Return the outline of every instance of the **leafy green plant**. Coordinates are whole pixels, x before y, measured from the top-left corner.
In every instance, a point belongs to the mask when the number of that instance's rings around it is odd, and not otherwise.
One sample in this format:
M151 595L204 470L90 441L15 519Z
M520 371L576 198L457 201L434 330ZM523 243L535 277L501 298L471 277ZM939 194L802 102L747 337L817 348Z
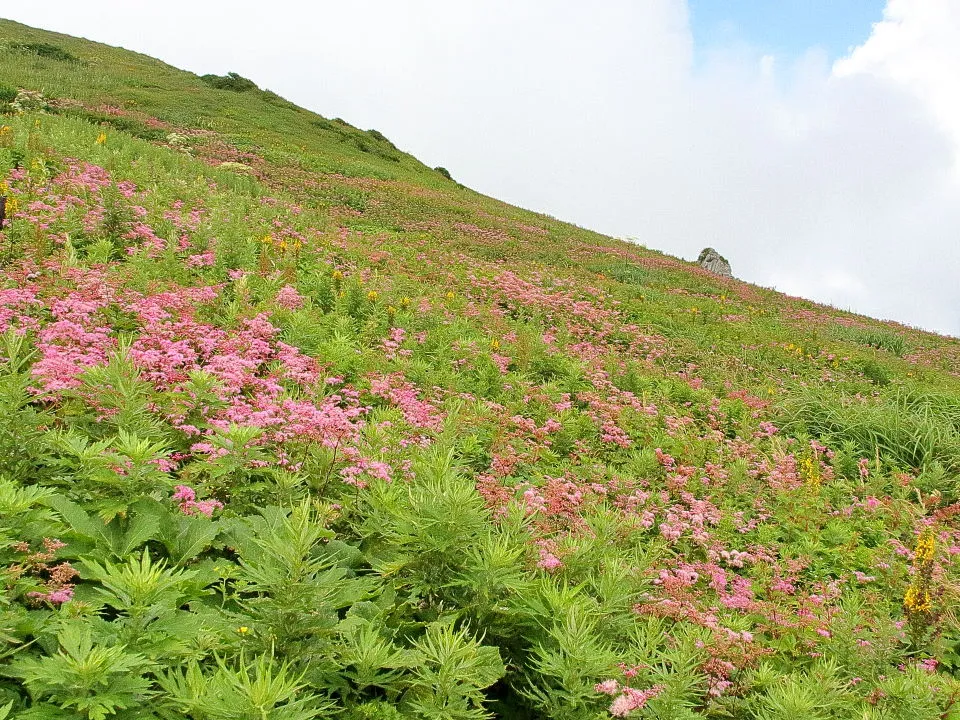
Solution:
M59 650L56 654L38 658L25 657L15 660L3 672L9 676L20 678L34 697L47 703L49 708L59 708L70 716L100 720L104 720L120 711L138 707L155 695L151 681L144 675L153 666L144 656L127 651L123 645L96 643L90 630L76 622L67 622L58 636ZM47 717L55 717L54 713L48 711Z
M485 646L467 634L466 630L457 631L449 624L431 624L423 637L414 644L420 656L414 669L410 689L404 694L403 705L411 709L418 717L457 720L471 720L492 716L484 708L485 697L482 691L497 681L504 674L505 669L496 648Z
M298 676L289 664L278 664L267 654L248 660L242 654L235 664L230 664L219 657L212 672L206 671L196 662L190 663L182 670L170 672L158 678L160 686L168 693L170 710L161 712L164 717L172 718L187 717L193 720L309 720L326 715L333 707L332 703L305 688L302 675Z
M256 83L234 72L230 72L223 76L211 74L202 75L200 79L206 84L213 88L238 92L245 92L258 89Z

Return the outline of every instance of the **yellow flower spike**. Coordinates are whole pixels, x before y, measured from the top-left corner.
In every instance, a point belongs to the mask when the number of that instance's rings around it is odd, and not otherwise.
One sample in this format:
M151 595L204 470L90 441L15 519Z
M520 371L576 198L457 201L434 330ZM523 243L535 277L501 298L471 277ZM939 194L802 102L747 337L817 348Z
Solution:
M250 629L246 626L241 626L237 628L237 632L242 635L248 634Z
M409 297L403 297L400 302L400 306L405 309L409 307L411 302Z
M334 270L331 275L332 279L335 281L341 281L344 277L343 273L339 270Z
M102 132L97 136L96 140L96 144L99 145L103 145L106 143L107 137L106 133Z
M377 292L372 290L367 293L367 299L372 302L372 301L376 301L379 296Z
M929 565L932 561L936 550L936 541L934 533L932 529L927 526L922 532L918 538L914 553L914 563L919 566Z
M492 350L499 350L501 346L500 347L500 342L495 338L494 338L490 340L490 346Z
M452 300L455 296L455 295L452 291L448 291L446 294L446 298L449 300Z
M261 242L266 245L272 245L274 241L272 234L267 234L262 238Z

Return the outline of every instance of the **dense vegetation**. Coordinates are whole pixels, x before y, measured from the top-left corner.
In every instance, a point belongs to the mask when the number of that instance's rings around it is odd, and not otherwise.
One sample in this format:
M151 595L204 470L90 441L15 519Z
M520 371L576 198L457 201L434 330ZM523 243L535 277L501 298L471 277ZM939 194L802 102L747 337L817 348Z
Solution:
M38 719L583 718L931 719L959 717L960 624L956 615L960 449L960 342L829 308L708 273L690 264L483 197L401 152L382 135L308 113L237 75L199 77L139 55L2 21L0 27L0 185L7 216L0 238L0 718Z

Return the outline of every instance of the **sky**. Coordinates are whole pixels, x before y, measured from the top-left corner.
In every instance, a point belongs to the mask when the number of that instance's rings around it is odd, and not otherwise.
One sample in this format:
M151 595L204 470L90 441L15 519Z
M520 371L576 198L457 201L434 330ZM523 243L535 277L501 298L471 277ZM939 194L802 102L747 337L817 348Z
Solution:
M360 0L349 2L275 0L267 7L251 0L167 0L163 3L99 0L97 12L73 0L46 0L3 8L10 19L141 51L198 73L235 71L305 107L366 129L375 128L431 166L444 165L459 181L491 196L691 260L708 244L727 256L738 278L861 313L960 336L960 66L960 3L956 0L643 0L605 0L591 6L578 0Z
M881 20L885 4L883 0L778 0L774 3L757 0L691 0L689 4L690 26L696 48L745 44L765 53L784 56L799 56L814 46L834 57L847 54L851 49L865 42L870 36L872 24Z

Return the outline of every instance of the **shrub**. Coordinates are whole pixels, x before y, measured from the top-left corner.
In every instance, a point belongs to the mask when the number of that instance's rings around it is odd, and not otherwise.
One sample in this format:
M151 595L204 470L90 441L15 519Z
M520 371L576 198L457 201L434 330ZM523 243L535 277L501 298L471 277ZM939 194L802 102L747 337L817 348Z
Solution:
M253 81L234 72L228 72L227 75L221 76L213 74L208 74L201 76L201 80L208 85L214 88L236 92L245 92L258 89L258 87Z
M11 48L19 51L36 55L40 57L63 62L79 63L81 59L56 45L49 43L41 42L39 43L14 44Z
M388 138L378 131L374 129L367 130L368 135L372 137L376 140L382 143L387 145L392 148L396 149L396 147Z
M435 171L447 179L453 181L451 173L444 167L440 166L435 168Z
M889 373L883 365L872 359L868 358L859 362L858 366L864 377L874 384L882 386L888 385L891 380Z

